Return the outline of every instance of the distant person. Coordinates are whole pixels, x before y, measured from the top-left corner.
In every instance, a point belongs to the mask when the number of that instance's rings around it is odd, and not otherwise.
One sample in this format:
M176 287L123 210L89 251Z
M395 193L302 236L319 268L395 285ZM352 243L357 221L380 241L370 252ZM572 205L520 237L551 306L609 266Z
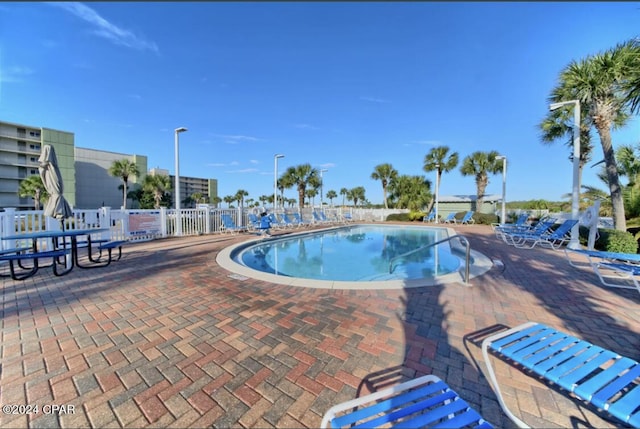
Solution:
M260 224L259 228L263 233L267 235L271 235L270 231L271 227L271 220L270 220L266 211L265 211L260 214Z

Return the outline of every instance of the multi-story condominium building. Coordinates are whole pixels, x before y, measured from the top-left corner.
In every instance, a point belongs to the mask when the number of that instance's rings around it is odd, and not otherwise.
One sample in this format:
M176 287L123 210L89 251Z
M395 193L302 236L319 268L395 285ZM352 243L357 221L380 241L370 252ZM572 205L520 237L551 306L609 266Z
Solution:
M218 196L218 184L217 179L207 179L191 177L187 177L180 175L180 193L182 202L181 207L195 207L196 202L189 199L195 194L201 194L203 198L199 203L211 204L213 202L213 198ZM149 170L149 174L160 174L167 175L171 178L172 187L175 182L175 175L170 175L168 170L157 167ZM173 192L171 192L172 198L173 200Z
M21 181L29 176L38 174L38 160L43 145L49 144L54 147L64 185L64 196L72 207L76 205L76 181L74 161L74 134L70 132L60 131L47 128L31 126L0 121L0 207L33 208L33 201L30 197L23 198L19 197L18 192Z
M20 209L30 209L34 207L33 201L30 197L21 198L18 194L20 182L29 176L38 174L38 160L43 145L50 144L55 149L64 187L64 196L73 208L87 209L105 206L119 208L123 205L122 180L109 174L109 168L115 160L127 159L136 164L141 173L138 177L130 176L128 180L129 190L133 190L140 185L147 171L147 156L126 154L76 147L74 133L0 121L0 208L9 207ZM212 198L217 196L217 180L186 177L180 176L181 195L186 198L195 193L201 193L206 203L210 203ZM127 207L136 207L130 200ZM150 174L159 169L151 169Z
M123 204L122 178L109 175L109 170L114 161L126 159L135 164L141 174L138 176L134 175L128 176L128 191L132 190L142 182L147 170L147 157L143 155L133 155L83 148L75 147L75 156L76 192L77 207L85 209L105 206L119 209ZM130 200L127 204L127 208L132 208Z

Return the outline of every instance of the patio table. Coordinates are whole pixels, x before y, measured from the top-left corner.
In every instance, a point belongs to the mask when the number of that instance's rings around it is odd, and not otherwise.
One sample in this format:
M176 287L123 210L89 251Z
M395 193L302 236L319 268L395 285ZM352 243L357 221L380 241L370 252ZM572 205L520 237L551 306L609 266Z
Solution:
M54 258L54 271L56 275L63 275L69 273L74 266L82 268L93 268L105 266L109 264L93 259L92 254L92 235L108 232L109 228L94 228L90 229L63 230L51 231L39 231L23 233L0 237L0 239L5 241L14 240L31 240L31 251L25 254L5 255L0 256L0 260L7 260L12 264L17 261L21 268L30 270L28 273L16 276L13 272L13 265L12 268L12 277L17 280L21 280L30 277L36 273L40 265L39 260L42 259ZM86 237L87 248L90 264L82 265L79 260L79 254L78 237ZM56 258L62 255L67 255L67 269L59 273L55 271L56 265ZM38 240L51 238L53 243L53 249L47 249L47 251L40 251L38 248ZM33 267L29 268L25 267L20 262L25 259L33 259Z

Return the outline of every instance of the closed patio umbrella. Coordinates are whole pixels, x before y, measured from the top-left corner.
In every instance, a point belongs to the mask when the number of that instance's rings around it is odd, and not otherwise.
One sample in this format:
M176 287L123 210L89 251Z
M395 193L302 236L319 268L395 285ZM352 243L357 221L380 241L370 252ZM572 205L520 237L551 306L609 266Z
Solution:
M50 145L44 145L39 160L39 170L40 176L45 187L50 196L44 208L44 215L52 217L61 220L72 216L73 214L71 207L63 196L63 183L58 165L54 148Z

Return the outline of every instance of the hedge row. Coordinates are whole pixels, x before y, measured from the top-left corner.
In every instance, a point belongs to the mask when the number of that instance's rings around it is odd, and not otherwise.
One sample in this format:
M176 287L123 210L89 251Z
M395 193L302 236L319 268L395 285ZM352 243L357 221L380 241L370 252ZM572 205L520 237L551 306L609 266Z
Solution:
M389 214L386 219L388 221L422 221L422 220L426 214L422 212L416 212ZM474 213L472 217L475 224L482 224L489 225L493 223L498 223L498 217L492 214ZM457 212L455 216L456 220L461 221L466 213L465 211L461 212Z

